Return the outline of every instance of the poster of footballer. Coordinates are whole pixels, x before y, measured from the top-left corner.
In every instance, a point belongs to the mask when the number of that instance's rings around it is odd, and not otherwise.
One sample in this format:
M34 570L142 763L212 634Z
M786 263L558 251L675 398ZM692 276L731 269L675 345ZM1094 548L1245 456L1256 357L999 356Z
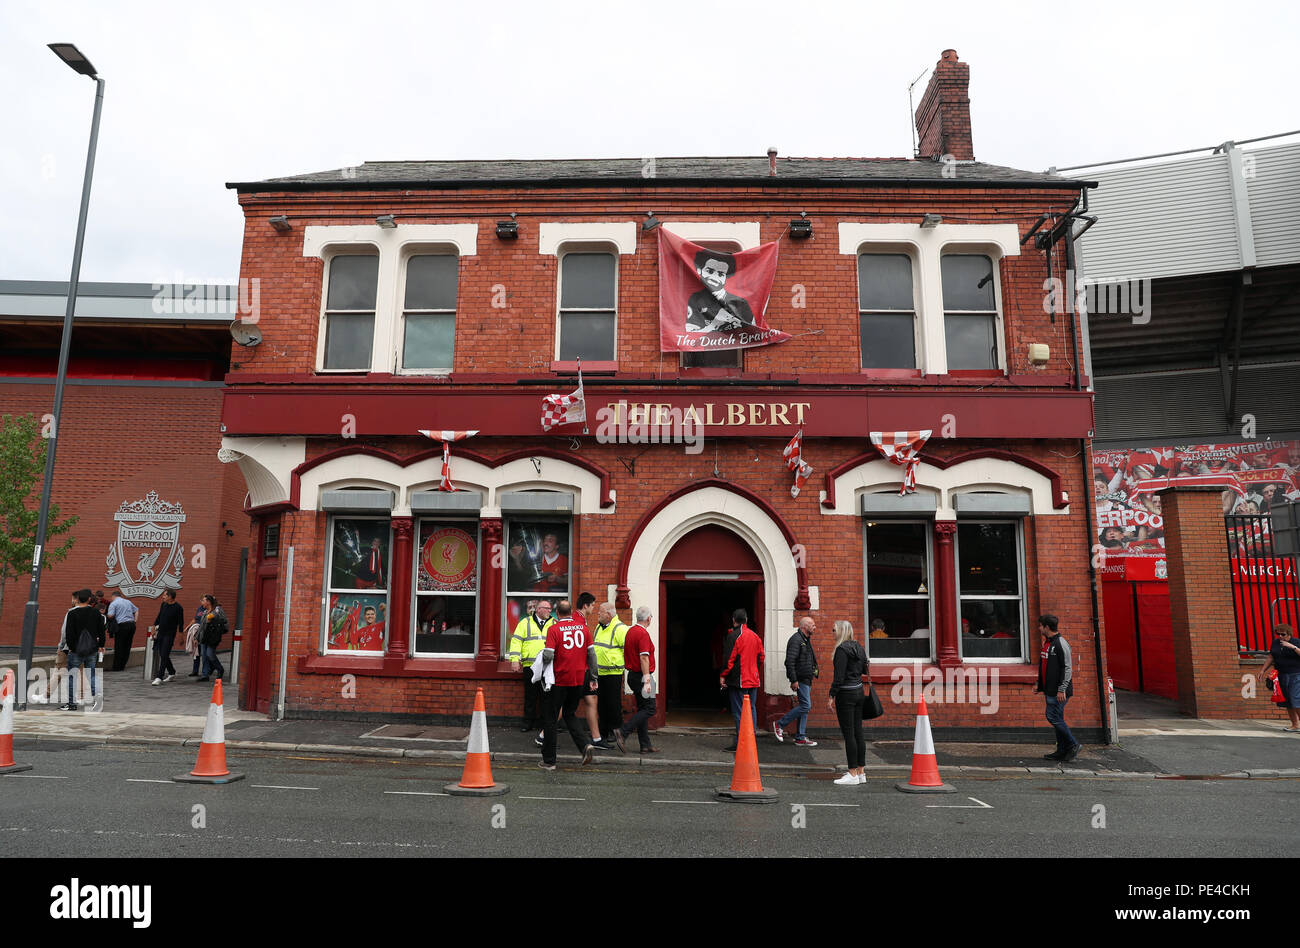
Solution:
M384 649L384 635L386 624L386 595L334 593L330 595L327 646L328 651L365 651L382 653Z

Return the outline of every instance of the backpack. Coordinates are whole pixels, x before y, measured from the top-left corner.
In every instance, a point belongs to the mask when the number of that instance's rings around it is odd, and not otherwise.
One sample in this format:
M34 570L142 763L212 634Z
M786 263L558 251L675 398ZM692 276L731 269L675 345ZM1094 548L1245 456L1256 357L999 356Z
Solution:
M202 636L202 644L213 647L218 645L228 629L227 619L222 613L218 612L211 619L207 620Z
M90 629L82 628L72 646L72 652L82 659L87 658L98 652L99 644L96 636ZM95 611L93 618L102 622L102 617ZM70 611L67 618L69 625L72 618L72 611Z

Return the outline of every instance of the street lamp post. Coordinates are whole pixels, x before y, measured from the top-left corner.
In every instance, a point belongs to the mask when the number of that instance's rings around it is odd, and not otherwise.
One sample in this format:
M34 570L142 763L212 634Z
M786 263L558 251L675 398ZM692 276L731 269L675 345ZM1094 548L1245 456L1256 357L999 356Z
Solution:
M61 342L52 415L53 422L48 439L43 484L31 573L30 591L24 614L19 667L25 676L20 689L19 710L26 710L27 687L26 676L33 658L38 615L38 600L43 554L47 533L56 450L77 295L85 229L105 84L89 61L73 44L55 43L48 47L73 70L96 81L96 93L67 300Z

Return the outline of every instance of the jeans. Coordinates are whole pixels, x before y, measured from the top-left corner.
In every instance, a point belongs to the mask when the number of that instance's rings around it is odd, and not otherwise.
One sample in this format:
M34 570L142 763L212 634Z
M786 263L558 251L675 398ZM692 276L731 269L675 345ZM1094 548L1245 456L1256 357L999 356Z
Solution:
M736 729L736 739L738 740L741 716L743 709L743 699L745 695L749 695L751 712L753 719L754 730L757 731L757 698L758 688L744 688L729 686L729 693L732 713Z
M805 732L807 717L811 709L811 682L806 683L801 681L796 685L797 697L797 704L778 721L778 726L784 728L791 722L798 718L797 738L802 740L806 736Z
M160 633L156 636L155 649L158 658L155 677L161 678L168 674L175 675L176 671L170 657L176 632Z
M652 694L646 699L641 694L644 678L640 671L628 672L628 684L636 699L637 710L633 716L622 725L620 730L625 738L635 731L638 736L641 751L645 751L652 747L647 721L657 713L656 697Z
M1046 718L1056 731L1057 751L1063 753L1072 749L1079 743L1072 735L1065 721L1065 709L1068 698L1059 701L1055 695L1046 695Z
M585 749L591 742L576 712L586 691L585 685L567 686L552 685L550 691L543 692L542 710L543 720L543 739L542 754L543 762L549 765L556 763L557 719L560 715L580 754L585 754Z
M214 669L217 673L216 677L225 679L225 671L224 667L217 656L216 647L207 645L200 645L201 655L203 662L203 675L208 676Z
M863 712L865 704L866 691L865 687L850 689L842 689L836 693L836 708L838 721L845 744L847 765L850 770L865 767L865 743L863 727Z
M68 703L75 706L76 702L77 681L81 678L80 669L84 667L89 672L90 692L92 701L96 694L96 665L98 657L98 651L87 657L83 657L70 650L67 654L68 692Z
M620 729L623 724L622 700L623 692L623 673L614 674L601 674L598 679L598 718L601 734L609 735Z

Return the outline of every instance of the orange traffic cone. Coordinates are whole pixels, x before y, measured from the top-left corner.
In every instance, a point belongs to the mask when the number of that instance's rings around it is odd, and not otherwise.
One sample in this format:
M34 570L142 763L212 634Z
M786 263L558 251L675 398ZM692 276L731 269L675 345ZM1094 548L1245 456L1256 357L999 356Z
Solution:
M490 796L505 794L509 789L508 785L494 783L491 771L485 702L482 689L478 688L476 692L463 774L460 783L445 785L445 791L453 795Z
M188 774L173 776L174 781L190 783L224 784L243 779L245 775L241 773L232 773L227 769L225 752L223 710L222 679L216 679L195 768Z
M926 704L922 696L920 702L915 733L913 761L910 779L907 783L896 784L896 789L904 792L917 793L934 793L955 792L955 788L943 782L939 774L936 755L931 732Z
M32 765L16 764L13 754L13 710L15 699L14 674L11 669L4 669L3 682L0 686L0 774L9 774L32 770Z
M753 720L749 696L744 696L731 786L716 788L716 796L736 802L761 803L775 803L778 796L777 791L763 788L758 764L755 737L751 724Z

